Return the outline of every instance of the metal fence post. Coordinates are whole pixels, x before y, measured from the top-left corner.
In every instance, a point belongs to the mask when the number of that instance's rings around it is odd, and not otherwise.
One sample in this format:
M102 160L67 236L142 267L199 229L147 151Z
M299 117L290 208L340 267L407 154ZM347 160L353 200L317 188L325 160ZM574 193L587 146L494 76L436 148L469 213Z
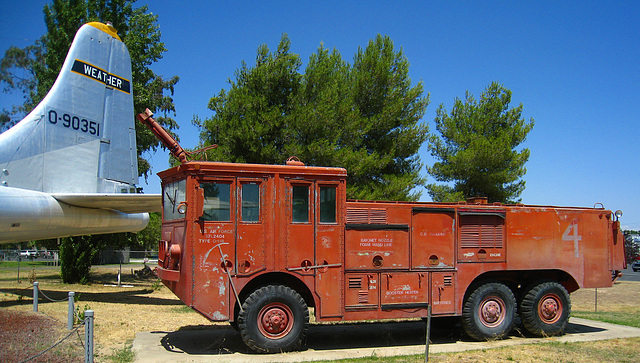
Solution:
M425 362L429 362L429 356L430 336L431 325L432 311L432 307L430 303L428 306L428 310L426 331L426 335L425 356Z
M73 329L74 317L74 299L75 293L73 292L69 292L68 295L68 330L72 330Z
M85 363L93 363L93 335L94 313L92 310L86 310L85 313Z
M38 287L39 283L36 281L34 281L33 284L33 310L34 312L38 312Z

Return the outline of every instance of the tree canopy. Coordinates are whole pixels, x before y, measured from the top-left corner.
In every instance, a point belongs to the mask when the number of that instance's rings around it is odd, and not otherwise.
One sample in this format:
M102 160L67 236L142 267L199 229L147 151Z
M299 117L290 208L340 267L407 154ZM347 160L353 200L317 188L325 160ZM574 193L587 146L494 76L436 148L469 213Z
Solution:
M534 126L534 119L527 122L522 117L523 105L509 109L512 92L497 82L493 82L487 87L478 101L467 91L464 102L457 98L449 114L443 105L439 106L435 120L436 128L440 135L434 134L430 135L428 148L432 155L439 160L426 170L439 182L453 183L453 186L445 184L430 184L426 187L434 201L453 202L472 197L485 197L491 202L512 202L519 201L519 197L525 187L525 181L520 179L526 172L525 164L530 156L529 149L516 150Z
M0 80L4 85L4 92L21 92L24 96L24 103L13 107L11 111L5 110L0 120L6 123L11 120L6 114L25 114L31 111L46 95L56 80L77 30L84 24L92 21L111 22L130 52L132 67L134 110L136 114L148 108L154 112L162 114L166 117L158 117L157 121L170 131L177 128L177 123L167 115L176 111L171 96L179 79L176 75L166 79L150 70L150 66L161 58L166 49L164 44L160 40L161 35L157 21L159 17L147 12L149 7L145 6L133 9L133 0L53 0L51 4L45 5L43 10L47 33L33 44L24 48L10 47L0 62ZM145 126L135 121L137 139L138 169L139 175L147 176L151 165L142 156L146 151L155 150L162 145Z
M365 49L359 48L352 65L344 61L337 50L330 51L322 45L310 57L304 73L299 72L302 65L300 56L291 52L291 41L284 33L275 52L271 52L265 44L258 48L255 65L250 67L243 61L228 89L222 90L210 100L209 107L216 114L204 120L194 119L195 123L201 127L201 142L204 147L217 142L219 147L211 151L209 157L221 161L282 164L289 156L296 155L308 165L345 167L348 172L348 197L358 199L415 200L421 195L413 189L425 183L419 172L422 166L417 153L420 146L427 138L428 128L421 120L428 104L428 96L424 98L422 81L412 87L408 73L410 64L401 50L396 50L390 37L378 35L370 41Z

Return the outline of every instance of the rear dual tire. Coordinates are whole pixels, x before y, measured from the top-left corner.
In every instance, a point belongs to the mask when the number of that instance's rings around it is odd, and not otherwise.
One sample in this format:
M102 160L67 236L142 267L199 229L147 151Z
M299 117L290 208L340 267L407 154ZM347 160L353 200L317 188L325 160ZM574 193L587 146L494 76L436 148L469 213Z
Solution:
M543 282L529 288L522 300L520 307L520 315L523 325L527 331L537 336L550 336L562 334L568 322L571 310L570 296L565 288L557 282Z

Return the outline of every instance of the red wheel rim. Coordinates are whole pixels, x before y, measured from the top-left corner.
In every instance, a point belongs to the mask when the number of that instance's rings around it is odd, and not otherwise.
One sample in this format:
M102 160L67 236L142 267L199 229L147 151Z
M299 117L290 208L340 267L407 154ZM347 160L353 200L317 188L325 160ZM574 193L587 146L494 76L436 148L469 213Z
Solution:
M554 294L547 294L541 299L538 305L538 315L542 321L547 324L552 324L556 322L561 318L563 311L563 306L562 302L558 296Z
M504 301L502 299L495 297L486 297L481 303L478 310L481 323L485 326L491 328L497 327L505 320L506 314L506 309Z
M270 339L278 339L284 337L292 330L294 323L294 319L292 311L287 305L278 302L274 302L263 307L258 314L258 327L261 333L266 337Z

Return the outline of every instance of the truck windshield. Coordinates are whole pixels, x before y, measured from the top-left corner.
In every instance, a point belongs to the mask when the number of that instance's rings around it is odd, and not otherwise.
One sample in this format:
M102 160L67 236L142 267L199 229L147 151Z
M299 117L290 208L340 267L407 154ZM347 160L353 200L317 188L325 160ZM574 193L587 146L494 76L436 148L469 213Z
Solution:
M165 184L163 190L163 219L168 221L171 220L181 219L185 217L185 215L178 212L178 207L181 203L185 201L186 181L185 179Z

